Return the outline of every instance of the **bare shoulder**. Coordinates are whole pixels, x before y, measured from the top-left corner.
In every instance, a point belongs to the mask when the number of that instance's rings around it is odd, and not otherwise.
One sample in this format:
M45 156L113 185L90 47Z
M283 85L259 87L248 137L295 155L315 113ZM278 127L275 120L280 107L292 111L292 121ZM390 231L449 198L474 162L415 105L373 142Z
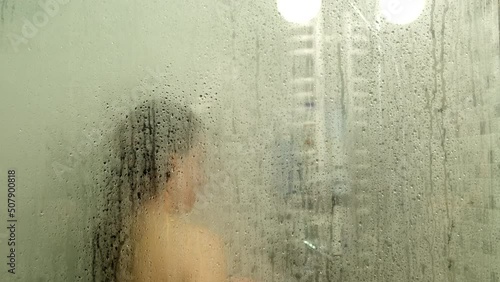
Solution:
M192 255L188 263L189 275L189 279L186 281L199 282L219 282L226 281L227 278L226 259L224 252L224 244L221 238L217 234L202 227L196 226L190 226L191 232L189 232L188 247L189 251Z
M187 238L190 242L195 244L192 245L202 249L209 248L223 248L224 244L222 238L214 232L206 228L199 226L193 225L189 225L187 234L189 238Z

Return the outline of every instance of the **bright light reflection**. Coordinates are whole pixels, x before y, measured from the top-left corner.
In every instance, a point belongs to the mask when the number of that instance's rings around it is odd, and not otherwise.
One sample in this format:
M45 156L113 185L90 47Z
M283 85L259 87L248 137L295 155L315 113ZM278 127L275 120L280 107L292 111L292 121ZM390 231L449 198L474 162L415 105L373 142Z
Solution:
M282 17L286 20L293 23L304 24L308 22L317 16L320 11L322 2L321 0L277 0L277 4L278 10Z
M425 7L425 0L380 0L380 9L382 14L387 21L394 24L404 25L409 24L415 21L422 13Z

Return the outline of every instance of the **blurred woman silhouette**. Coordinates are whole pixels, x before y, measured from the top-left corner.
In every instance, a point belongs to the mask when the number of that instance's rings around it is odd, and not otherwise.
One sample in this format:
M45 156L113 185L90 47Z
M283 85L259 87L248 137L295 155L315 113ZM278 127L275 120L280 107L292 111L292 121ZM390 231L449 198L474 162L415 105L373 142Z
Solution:
M166 97L146 100L128 114L111 133L109 156L104 161L107 176L101 186L104 195L93 239L93 281L158 281L181 282L219 282L228 281L225 256L223 250L223 242L212 232L184 221L182 216L191 210L196 200L196 194L205 183L203 164L205 153L203 136L205 128L201 120L188 108ZM248 281L235 279L230 281Z

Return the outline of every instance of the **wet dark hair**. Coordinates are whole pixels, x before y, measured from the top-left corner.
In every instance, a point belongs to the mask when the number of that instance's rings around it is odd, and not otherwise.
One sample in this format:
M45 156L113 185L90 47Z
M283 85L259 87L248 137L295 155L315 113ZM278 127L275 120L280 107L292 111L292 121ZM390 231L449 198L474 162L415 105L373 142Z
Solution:
M102 194L100 207L97 212L97 221L94 229L92 245L93 249L92 268L93 281L118 281L123 274L130 275L132 254L133 250L130 235L131 230L130 221L144 202L156 197L169 180L172 170L171 157L175 154L181 156L186 156L199 140L204 128L200 119L187 107L166 97L145 100L122 119L110 134L107 156L104 160L104 177L99 189Z

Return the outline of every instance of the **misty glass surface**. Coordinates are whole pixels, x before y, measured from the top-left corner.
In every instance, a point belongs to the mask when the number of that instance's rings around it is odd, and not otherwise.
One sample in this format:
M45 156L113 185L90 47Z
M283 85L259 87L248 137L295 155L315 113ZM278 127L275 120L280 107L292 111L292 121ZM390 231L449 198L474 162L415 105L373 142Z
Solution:
M116 206L108 185L149 185L152 170L165 178L170 147L158 155L148 155L159 142L137 137L138 146L119 143L132 135L135 124L147 124L141 132L150 134L175 122L186 131L185 119L160 111L154 120L145 109L136 121L131 113L145 100L176 101L190 109L203 127L203 158L196 161L207 175L201 192L196 193L196 203L181 217L183 222L212 237L223 248L228 277L245 277L255 282L336 281L429 281L500 282L500 2L489 0L454 1L444 0L410 1L368 0L322 0L317 14L306 5L298 9L280 10L294 1L240 0L131 1L33 0L25 1L1 0L0 5L0 184L0 263L0 281L110 281L96 274L96 268L122 265L122 261L102 263L108 253L134 259L131 245L154 231L145 227L139 237L126 237L114 252L98 242L110 234L95 231L126 223L125 212L146 195L133 190ZM190 249L208 255L202 240L195 240L199 245L178 245L177 252ZM15 169L15 194L9 195L8 184ZM307 14L317 15L304 23L290 22ZM9 217L9 199L15 199L15 215ZM143 182L129 177L134 171Z

